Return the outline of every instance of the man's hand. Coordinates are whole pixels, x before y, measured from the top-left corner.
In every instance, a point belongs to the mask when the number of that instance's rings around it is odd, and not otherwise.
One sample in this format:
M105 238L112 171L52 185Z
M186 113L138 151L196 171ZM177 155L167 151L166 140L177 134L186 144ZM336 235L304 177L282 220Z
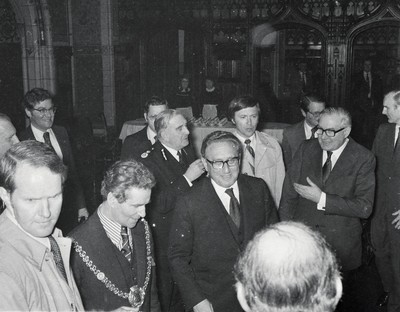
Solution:
M391 214L394 216L395 216L395 218L392 222L393 225L394 223L395 229L400 229L400 210L397 211Z
M296 192L302 197L317 203L319 202L322 192L318 186L314 183L307 176L307 181L309 185L309 186L296 183L293 184Z
M193 307L193 311L196 312L212 312L214 311L211 303L206 299L204 299L204 300L200 302L196 305Z
M185 173L184 176L191 182L195 180L201 176L204 173L205 169L201 160L199 159L198 159L191 163L189 167Z
M87 208L82 208L78 210L78 222L81 222L81 219L86 220L89 216L89 214Z

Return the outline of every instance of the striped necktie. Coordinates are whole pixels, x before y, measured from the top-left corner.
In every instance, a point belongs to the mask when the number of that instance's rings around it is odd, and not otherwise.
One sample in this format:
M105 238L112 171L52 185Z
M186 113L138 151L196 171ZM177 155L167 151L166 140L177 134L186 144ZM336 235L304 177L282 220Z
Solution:
M332 157L332 151L327 151L327 158L323 166L322 171L322 179L324 184L325 184L331 172L332 168L331 155Z
M123 226L121 228L122 246L121 251L125 257L130 263L132 259L132 251L131 247L129 243L129 238L128 231L127 227Z
M246 139L244 143L245 143L245 147L250 157L249 158L249 164L252 170L253 176L255 173L255 154L254 149L250 146L251 141L250 139Z

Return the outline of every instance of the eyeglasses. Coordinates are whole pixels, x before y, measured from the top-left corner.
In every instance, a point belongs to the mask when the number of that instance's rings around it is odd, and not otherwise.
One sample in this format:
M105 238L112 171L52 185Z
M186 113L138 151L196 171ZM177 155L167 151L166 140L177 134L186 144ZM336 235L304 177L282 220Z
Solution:
M214 169L222 169L226 163L228 167L234 167L238 165L239 163L239 157L234 157L224 161L211 161L207 159L205 160L210 163Z
M321 117L319 116L323 113L321 112L312 112L308 111L309 114L314 115L312 116L316 118Z
M324 132L328 137L335 137L335 135L339 132L347 128L345 127L338 130L328 129L323 129L318 127L315 133L322 136Z
M51 114L55 114L55 113L57 109L56 107L52 107L48 109L44 108L40 108L38 109L32 108L32 110L37 111L40 116L44 116L47 113Z

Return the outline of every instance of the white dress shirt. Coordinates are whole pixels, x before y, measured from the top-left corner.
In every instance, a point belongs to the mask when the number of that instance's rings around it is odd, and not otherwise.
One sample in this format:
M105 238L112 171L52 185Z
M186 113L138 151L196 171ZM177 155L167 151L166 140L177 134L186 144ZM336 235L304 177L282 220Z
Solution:
M239 203L240 203L239 194L239 190L238 186L237 181L231 186L228 188L223 187L219 185L212 179L211 178L211 182L215 190L225 209L228 213L229 215L231 197L225 192L227 189L232 188L235 196Z

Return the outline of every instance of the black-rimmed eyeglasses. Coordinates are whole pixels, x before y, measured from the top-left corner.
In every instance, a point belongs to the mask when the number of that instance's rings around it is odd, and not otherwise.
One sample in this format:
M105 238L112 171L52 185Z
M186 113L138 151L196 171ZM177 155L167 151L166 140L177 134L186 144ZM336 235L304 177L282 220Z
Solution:
M344 127L338 130L330 129L323 129L318 127L315 133L322 136L324 132L328 137L335 137L336 134L347 128L345 127Z
M207 162L211 164L214 169L222 169L226 163L228 167L236 167L239 163L239 157L233 157L229 159L224 161L213 161L206 159Z

